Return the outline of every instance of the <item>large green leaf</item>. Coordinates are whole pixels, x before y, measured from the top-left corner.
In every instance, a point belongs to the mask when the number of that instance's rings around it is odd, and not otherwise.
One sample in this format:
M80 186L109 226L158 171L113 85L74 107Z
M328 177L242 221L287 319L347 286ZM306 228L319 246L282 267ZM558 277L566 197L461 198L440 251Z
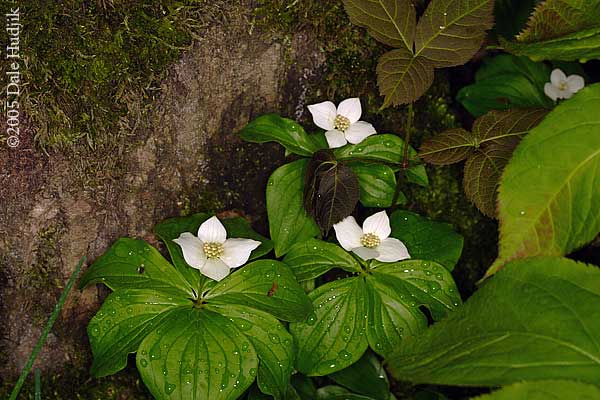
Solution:
M294 244L319 235L320 231L313 219L305 212L303 205L303 197L304 175L309 160L301 159L278 168L269 179L266 192L268 217L271 237L275 244L275 253L277 257L284 255Z
M207 279L196 269L192 268L186 263L180 246L172 241L177 238L184 232L190 232L197 236L198 229L201 224L212 216L206 213L199 213L188 216L171 218L163 221L157 224L154 229L156 234L165 244L169 252L172 261L175 266L186 278L192 287L196 288L200 288L202 283ZM221 221L227 232L227 238L247 238L256 240L261 242L261 245L250 254L250 260L260 257L270 252L273 247L273 243L268 239L253 230L246 219L239 217L221 219Z
M254 347L259 359L259 363L257 379L258 385L263 393L272 395L276 400L285 399L293 369L294 361L294 349L292 337L285 329L281 323L271 315L245 306L228 304L229 305L209 305L208 308L233 320L236 325L248 338Z
M432 0L417 25L415 39L415 56L427 59L435 67L449 67L464 64L478 51L485 36L485 31L493 26L493 0Z
M600 270L567 259L548 257L539 257L512 262L492 278L458 310L417 337L406 340L396 353L387 359L390 370L394 376L411 382L450 385L494 386L509 384L525 380L556 379L572 379L598 384L600 376Z
M549 81L550 73L550 67L540 62L534 62L525 57L518 57L510 55L502 54L497 56L484 59L484 63L477 72L474 84L461 88L456 98L473 116L478 117L493 109L528 108L552 108L553 102L544 94L544 85Z
M227 318L211 311L191 308L185 309L178 309L169 314L162 325L153 331L142 341L137 353L137 366L143 380L150 391L156 398L180 400L189 399L234 400L238 398L253 382L257 373L258 359L254 346L236 325Z
M462 236L454 231L450 224L437 222L408 211L402 210L397 210L390 217L390 223L392 230L391 236L400 240L405 244L412 258L418 259L435 261L441 264L447 269L451 271L459 260L462 250L464 241Z
M79 287L82 288L92 283L102 283L113 290L137 288L176 292L183 296L196 298L197 294L179 271L175 268L153 247L141 240L136 240L128 238L121 238L115 242L109 250L96 260L94 264L85 271L79 282Z
M376 134L368 137L359 144L343 146L334 150L335 158L340 161L369 161L396 164L401 164L403 160L404 140L398 136L393 134ZM409 144L408 149L409 160L413 161L417 159L417 152Z
M600 85L596 84L583 89L571 99L560 104L536 127L521 142L504 172L500 186L498 199L500 227L499 257L487 274L493 273L509 260L535 255L564 255L592 240L600 230L600 193L597 189L600 185L600 118L597 111L600 106Z
M279 143L285 147L289 152L303 156L310 156L321 148L318 142L306 133L302 127L295 121L280 116L276 114L267 114L259 117L252 121L239 132L241 138L249 142L262 143L274 141Z
M402 165L405 144L402 138L396 135L390 134L380 134L370 136L357 145L348 145L334 150L334 155L337 160L342 161L378 162L381 163ZM417 153L413 147L408 145L407 153L408 157L408 167L406 171L408 181L414 183L424 186L428 186L428 180L426 171L424 165L419 160Z
M396 263L384 263L374 262L372 268L375 268L367 280L369 303L367 334L370 347L379 354L385 357L400 346L405 337L416 335L427 327L427 319L419 307L423 306L429 309L432 316L435 320L441 319L461 303L455 284L448 270L435 262L414 260L407 260Z
M304 322L290 324L290 330L296 341L298 348L297 353L296 368L301 372L307 375L326 375L343 369L354 363L362 356L368 345L365 330L367 310L366 288L363 278L347 278L322 285L308 295L314 304L314 313L310 314Z
M91 372L96 378L113 374L126 367L128 354L136 352L141 342L148 333L160 326L162 320L169 315L169 312L179 307L191 306L191 301L185 298L148 289L122 289L109 295L98 312L92 319L87 328L93 355L93 361Z
M360 187L360 201L363 206L368 207L374 207L383 208L392 206L394 195L396 188L396 177L393 169L388 166L379 164L368 164L357 162L353 162L348 164L358 179ZM404 204L406 199L402 193L398 198L397 204Z
M335 382L343 386L356 393L372 397L377 400L389 400L390 396L389 389L389 383L386 372L377 357L372 352L367 351L357 362L348 367L329 376Z
M352 255L335 244L315 239L308 239L310 240L294 245L286 255L283 260L291 269L299 282L302 282L317 278L332 269L337 268L356 273L361 271L360 265Z
M600 387L584 383L574 381L558 380L544 380L542 381L517 383L503 388L492 393L473 398L473 400L559 400L572 399L589 400L600 399Z
M272 260L259 260L251 263L233 273L224 280L218 283L204 296L205 300L213 304L243 304L269 313L282 320L289 321L297 321L304 320L312 308L311 302L297 282L290 268L283 263Z
M344 0L344 5L352 23L367 28L370 34L379 41L393 47L406 49L412 51L416 22L416 12L411 0Z
M522 43L518 42L509 42L500 38L500 43L506 51L516 55L527 56L535 61L547 60L578 61L585 62L588 60L600 58L600 25L592 28L580 31L564 36L557 38L539 42Z

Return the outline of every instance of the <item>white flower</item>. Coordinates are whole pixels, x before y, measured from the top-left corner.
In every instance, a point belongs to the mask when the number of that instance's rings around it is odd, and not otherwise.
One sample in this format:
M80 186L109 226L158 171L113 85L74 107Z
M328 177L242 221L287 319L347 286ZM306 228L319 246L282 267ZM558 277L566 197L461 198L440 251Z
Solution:
M363 121L359 121L362 111L359 98L350 98L341 102L337 108L333 102L329 101L307 106L312 115L314 123L319 127L327 131L325 135L330 148L336 148L341 147L348 143L357 144L361 142L367 137L377 132L371 124Z
M204 275L219 282L229 274L231 268L236 268L245 264L248 260L252 251L258 247L261 243L255 240L239 238L233 238L227 239L227 233L224 227L218 219L213 216L199 226L198 237L189 232L182 233L174 242L181 246L185 261L193 268L198 269Z
M374 259L383 262L394 262L409 258L410 256L406 247L400 240L389 237L391 230L388 216L384 210L365 219L362 230L358 225L354 217L350 216L338 223L334 225L336 236L340 244L345 250L353 252L365 260Z
M551 82L546 83L544 87L544 91L546 95L555 101L558 99L567 99L583 88L585 83L583 77L574 74L567 77L563 71L559 69L554 69L551 74L550 78Z

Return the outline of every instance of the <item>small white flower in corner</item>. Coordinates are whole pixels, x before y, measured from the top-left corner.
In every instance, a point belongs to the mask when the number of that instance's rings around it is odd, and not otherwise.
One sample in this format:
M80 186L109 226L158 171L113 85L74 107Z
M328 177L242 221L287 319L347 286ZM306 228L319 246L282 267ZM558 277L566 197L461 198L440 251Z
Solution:
M551 82L546 83L544 87L544 91L546 95L555 101L558 99L569 99L574 94L583 88L585 84L583 77L574 74L567 77L563 71L559 69L554 69L551 74L550 78Z
M344 146L349 142L353 144L357 144L363 141L367 137L377 133L371 124L363 121L359 121L362 111L360 100L357 98L351 98L343 101L336 107L334 103L329 101L307 106L312 115L314 123L319 127L327 131L325 135L330 148L336 148Z
M245 264L248 260L252 251L259 246L261 242L249 239L239 238L231 238L227 239L227 233L225 228L219 220L213 216L199 226L198 237L189 232L182 233L179 238L172 240L181 247L185 260L191 267L199 270L204 275L219 282L230 273L230 269L239 267Z
M381 211L365 219L362 229L357 223L354 217L350 216L333 226L340 244L345 250L353 252L365 260L374 259L383 262L394 262L410 258L407 248L400 240L389 237L391 230L389 219L385 211Z

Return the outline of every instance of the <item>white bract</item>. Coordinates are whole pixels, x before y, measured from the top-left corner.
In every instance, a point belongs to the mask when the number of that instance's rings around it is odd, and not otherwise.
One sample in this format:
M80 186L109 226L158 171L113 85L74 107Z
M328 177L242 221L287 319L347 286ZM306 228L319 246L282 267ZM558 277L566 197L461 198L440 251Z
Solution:
M382 262L394 262L410 258L407 248L400 240L389 237L391 230L389 219L385 211L381 211L365 219L362 229L357 223L354 217L350 216L333 226L340 244L345 250L353 252L364 260L375 259Z
M189 232L182 233L179 238L172 240L181 247L185 260L191 267L199 270L204 275L219 282L229 274L231 268L236 268L245 264L248 260L252 251L262 243L251 239L235 238L231 238L227 239L227 233L225 228L219 220L213 216L199 226L198 237Z
M563 71L559 69L554 69L551 74L550 78L551 82L546 83L544 87L544 91L546 95L555 101L558 99L567 99L583 88L585 83L583 77L574 74L567 77Z
M357 144L363 141L367 137L377 132L371 124L363 121L359 121L362 111L359 98L350 98L341 102L337 108L333 102L329 101L307 106L312 115L314 123L319 127L327 131L325 135L330 148L336 148L344 146L349 142L353 144Z

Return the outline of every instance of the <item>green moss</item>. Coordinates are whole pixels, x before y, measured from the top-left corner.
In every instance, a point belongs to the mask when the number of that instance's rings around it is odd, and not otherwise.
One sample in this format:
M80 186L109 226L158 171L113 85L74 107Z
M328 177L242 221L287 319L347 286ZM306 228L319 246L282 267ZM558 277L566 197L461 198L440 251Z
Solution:
M23 26L21 47L28 57L27 68L23 68L23 79L27 89L20 99L25 112L38 129L36 140L44 147L55 149L69 148L76 144L86 143L93 148L110 143L128 133L124 123L133 108L143 109L158 93L157 87L167 66L179 57L183 49L190 45L194 33L218 16L218 7L215 3L202 0L127 1L123 0L69 0L57 2L50 0L25 0L20 2ZM11 6L10 2L3 2L3 10Z

